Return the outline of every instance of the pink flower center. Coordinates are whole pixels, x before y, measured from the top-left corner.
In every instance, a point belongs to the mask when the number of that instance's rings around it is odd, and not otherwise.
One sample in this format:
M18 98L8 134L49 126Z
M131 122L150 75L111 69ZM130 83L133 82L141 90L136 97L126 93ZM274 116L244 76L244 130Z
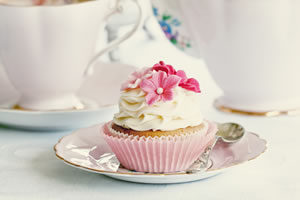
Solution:
M162 94L164 90L162 89L164 88L159 87L158 89L157 87L156 93L160 95L161 94Z

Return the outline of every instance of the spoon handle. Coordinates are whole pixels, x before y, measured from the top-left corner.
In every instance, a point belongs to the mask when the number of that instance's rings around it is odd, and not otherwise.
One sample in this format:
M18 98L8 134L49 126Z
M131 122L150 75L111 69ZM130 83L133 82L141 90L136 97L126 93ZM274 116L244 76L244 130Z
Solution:
M216 136L215 141L214 140L213 144L206 148L205 152L201 155L199 159L202 160L203 163L205 167L207 167L210 156L211 153L213 149L217 142L218 142L219 138L221 138L220 136Z
M204 153L198 158L186 172L189 173L197 173L203 171L204 171L208 168L209 160L211 152L216 144L220 137L221 136L216 136L216 137L213 143L205 149Z

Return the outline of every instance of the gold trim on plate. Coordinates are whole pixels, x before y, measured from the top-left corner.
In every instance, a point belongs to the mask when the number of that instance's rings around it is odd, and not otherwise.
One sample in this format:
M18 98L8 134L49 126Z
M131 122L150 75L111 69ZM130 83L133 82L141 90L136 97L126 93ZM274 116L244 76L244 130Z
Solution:
M283 115L293 115L300 114L300 108L296 109L288 110L278 110L260 111L250 111L239 109L233 108L222 104L219 99L216 99L213 104L215 108L216 108L219 110L224 112L238 114L252 116L258 116L271 117Z
M102 109L112 107L117 106L117 104L110 104L100 105L99 107L95 108L90 108L88 104L84 104L86 105L82 108L76 108L74 107L69 109L53 110L35 110L27 109L22 107L17 104L15 104L5 107L1 107L1 103L0 106L0 112L3 111L11 111L18 112L35 113L41 113L49 112L53 113L68 112L85 111L89 111Z
M40 111L38 110L33 110L21 107L20 105L16 104L10 108L14 110L29 111L33 112L36 111ZM79 108L73 107L73 108L58 110L49 110L52 111L67 111L78 110L82 110L86 108L82 107L84 108Z

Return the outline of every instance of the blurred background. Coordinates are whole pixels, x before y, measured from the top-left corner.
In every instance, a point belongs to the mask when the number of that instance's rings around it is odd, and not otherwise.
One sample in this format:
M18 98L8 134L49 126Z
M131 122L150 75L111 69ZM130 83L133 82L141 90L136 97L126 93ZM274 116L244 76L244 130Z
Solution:
M98 59L98 64L102 67L95 67L95 74L85 80L82 87L90 87L87 85L94 85L101 80L114 83L112 95L116 104L119 93L118 87L124 78L124 74L117 76L118 78L111 80L114 77L104 77L100 75L108 72L112 74L119 72L120 67L125 73L129 73L136 68L148 67L161 60L174 65L178 68L188 70L189 74L196 78L200 78L200 82L202 88L209 88L203 89L204 93L208 92L210 87L215 87L220 94L218 87L210 79L210 75L201 59L189 55L195 55L196 45L189 35L184 23L182 14L179 9L179 1L166 0L162 1L156 0L141 0L140 3L142 10L142 21L137 31L128 39L110 52L105 54ZM124 2L125 9L122 13L109 17L104 31L98 34L98 39L95 52L105 45L128 32L133 27L138 15L138 9L130 2ZM6 102L10 99L17 99L18 93L8 79L3 67L0 67L0 82L1 90L0 101ZM76 3L77 1L27 1L17 0L13 1L1 0L0 4L21 5L41 4L45 6L59 5L67 3ZM87 94L84 89L79 91L80 94L91 96L96 99L97 97L91 93ZM107 97L107 101L102 99L101 105L111 103L111 99ZM120 65L111 63L122 63ZM215 89L210 91L216 91Z

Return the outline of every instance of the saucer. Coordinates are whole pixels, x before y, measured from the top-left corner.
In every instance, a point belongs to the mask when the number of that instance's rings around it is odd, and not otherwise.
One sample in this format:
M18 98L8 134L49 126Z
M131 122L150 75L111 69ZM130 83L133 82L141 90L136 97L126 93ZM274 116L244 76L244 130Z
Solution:
M266 149L266 141L262 139L256 134L248 132L245 135L239 142L229 145L222 142L218 142L211 153L211 167L205 171L197 173L190 173L182 172L162 174L152 173L144 173L131 171L120 167L116 172L107 170L104 170L93 161L97 160L97 155L101 155L105 153L110 153L111 151L104 139L100 131L102 124L86 128L80 129L60 139L58 143L54 147L55 152L57 157L69 165L83 170L105 175L113 178L132 182L156 184L179 183L195 181L211 177L240 164L254 159L263 153Z
M120 86L131 72L135 70L135 67L118 63L108 64L98 63L95 67L94 74L86 79L77 93L85 107L84 109L72 110L48 111L34 111L18 109L12 109L17 101L19 94L17 93L9 82L3 70L0 68L0 124L7 126L31 130L51 131L77 129L79 128L86 127L110 120L115 112L117 112L117 102L118 104Z
M284 109L286 110L276 109L263 111L247 110L243 109L235 108L232 106L227 104L226 101L225 102L222 96L214 100L213 104L215 108L219 110L224 112L237 114L253 116L273 117L277 116L286 115L296 115L300 114L300 108L294 109Z
M0 108L0 123L7 126L12 127L28 130L53 131L58 131L67 130L85 127L104 121L106 121L112 118L114 113L117 112L117 105L110 105L98 107L89 106L91 105L87 103L93 101L83 100L82 101L85 106L85 109L77 110L51 111L34 111L22 110L6 108Z

